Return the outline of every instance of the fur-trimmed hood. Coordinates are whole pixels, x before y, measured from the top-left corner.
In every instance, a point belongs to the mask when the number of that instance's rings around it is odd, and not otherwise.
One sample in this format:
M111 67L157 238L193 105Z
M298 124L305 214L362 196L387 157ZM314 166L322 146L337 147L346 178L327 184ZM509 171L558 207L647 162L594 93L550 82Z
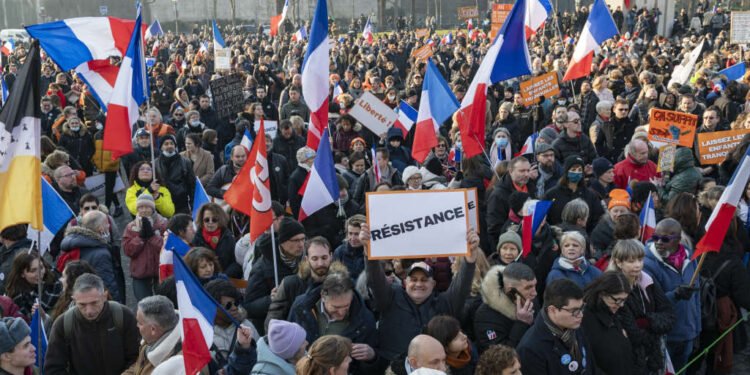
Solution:
M64 238L61 244L61 251L67 251L74 248L107 248L107 241L99 234L90 229L79 226L71 226L66 229Z
M501 292L500 279L502 271L505 267L497 265L490 268L482 281L481 292L483 302L496 311L510 319L517 320L516 315L516 306L514 302L510 300L508 296Z
M73 132L70 128L68 124L68 121L65 121L62 126L62 133L69 136L74 136ZM88 129L86 125L85 126L81 120L81 127L79 133L78 131L78 136L82 137L88 134Z

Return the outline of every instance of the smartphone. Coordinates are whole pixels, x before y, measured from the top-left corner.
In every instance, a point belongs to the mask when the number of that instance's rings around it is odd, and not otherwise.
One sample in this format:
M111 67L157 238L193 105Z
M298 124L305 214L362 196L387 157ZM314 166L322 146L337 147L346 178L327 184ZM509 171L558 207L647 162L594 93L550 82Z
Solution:
M515 288L511 288L511 290L506 294L515 305L516 299L516 297L521 295L520 294L519 291Z

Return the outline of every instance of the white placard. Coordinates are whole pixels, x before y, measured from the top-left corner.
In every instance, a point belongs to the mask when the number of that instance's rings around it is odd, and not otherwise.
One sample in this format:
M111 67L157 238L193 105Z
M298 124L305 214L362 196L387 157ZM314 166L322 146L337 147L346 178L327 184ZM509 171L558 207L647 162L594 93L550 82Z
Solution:
M461 190L443 190L403 192L371 192L366 194L367 217L371 235L368 259L419 258L455 256L462 256L468 253L468 247L466 239L469 222L466 188Z
M103 199L105 196L105 174L101 173L86 178L84 184L86 189L92 194L98 198ZM114 189L115 193L119 192L125 189L125 186L118 172L116 179Z
M393 125L399 116L393 110L377 98L376 96L369 92L365 92L356 100L352 108L348 113L378 136L387 132L389 127Z
M264 120L264 128L265 134L270 136L272 138L270 139L275 139L278 131L278 125L277 121ZM260 121L256 120L254 124L254 128L256 133L257 134L260 129Z
M231 48L224 48L218 47L214 44L214 70L230 70L231 64Z
M469 216L469 225L477 234L480 233L479 218L478 204L477 197L477 188L469 188L471 189L466 189L467 193L467 204Z

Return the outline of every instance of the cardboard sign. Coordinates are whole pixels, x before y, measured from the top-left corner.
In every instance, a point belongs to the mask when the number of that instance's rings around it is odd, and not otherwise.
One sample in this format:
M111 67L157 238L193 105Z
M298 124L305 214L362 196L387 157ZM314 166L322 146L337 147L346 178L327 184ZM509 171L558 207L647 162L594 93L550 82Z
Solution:
M540 76L534 77L520 83L520 92L522 96L524 105L527 106L539 102L539 97L542 96L549 98L560 93L560 91L557 74L556 72L551 72Z
M466 189L467 193L467 202L469 217L469 224L470 228L474 230L478 234L480 233L479 216L477 194L477 188L469 188L471 189Z
M415 37L419 39L420 38L426 37L429 36L430 29L428 28L420 28L415 30Z
M270 139L275 139L278 131L278 125L277 121L265 120L264 121L264 126L265 134L270 136L272 138ZM260 128L260 121L256 120L254 124L254 129L256 133L256 135Z
M377 135L387 133L389 127L394 124L399 116L389 107L377 98L376 96L369 92L364 92L355 102L353 107L349 113L351 115L366 127L372 131Z
M209 85L213 99L213 105L219 118L225 119L237 116L237 113L241 112L244 104L243 83L239 75L230 75L209 81Z
M457 8L457 13L458 19L465 20L472 18L478 18L479 16L479 12L477 6L463 6Z
M730 43L735 44L743 44L750 43L750 11L732 11L730 19Z
M666 144L673 144L686 147L692 147L694 141L698 119L697 115L653 108L650 111L648 135L648 139L658 146Z
M494 38L497 34L501 28L505 20L508 16L512 8L513 4L492 4L491 21L491 28L489 37Z
M101 200L104 200L105 196L105 175L101 173L86 178L84 184L85 188L92 194ZM117 193L125 189L125 186L118 172L118 174L115 181L114 192Z
M467 254L469 249L466 239L469 223L467 191L463 190L443 190L370 192L366 194L367 219L371 235L368 255L369 259L419 258L454 256L462 256Z
M746 134L750 133L750 129L740 129L715 132L701 133L697 134L697 139L699 160L701 165L710 165L719 164L725 160L727 154L735 148Z
M219 70L230 70L231 66L231 48L217 48L214 45L214 69L218 71Z
M677 146L673 144L667 144L659 149L659 155L657 168L657 172L663 173L666 172L673 172L676 152Z
M433 50L431 45L423 45L423 46L419 48L412 51L412 55L410 56L423 60L425 60L433 55Z

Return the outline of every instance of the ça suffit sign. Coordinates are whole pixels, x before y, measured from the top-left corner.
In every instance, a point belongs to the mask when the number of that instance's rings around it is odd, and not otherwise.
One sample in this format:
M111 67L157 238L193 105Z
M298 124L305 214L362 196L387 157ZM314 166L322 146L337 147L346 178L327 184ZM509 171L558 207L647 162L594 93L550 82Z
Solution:
M387 192L372 192L366 194L367 217L371 235L368 258L372 259L419 258L453 256L462 256L467 254L469 249L466 239L469 223L469 212L466 190L437 190L439 191Z
M648 135L648 139L658 147L667 144L673 144L685 147L693 147L698 117L692 114L652 108L650 111Z

